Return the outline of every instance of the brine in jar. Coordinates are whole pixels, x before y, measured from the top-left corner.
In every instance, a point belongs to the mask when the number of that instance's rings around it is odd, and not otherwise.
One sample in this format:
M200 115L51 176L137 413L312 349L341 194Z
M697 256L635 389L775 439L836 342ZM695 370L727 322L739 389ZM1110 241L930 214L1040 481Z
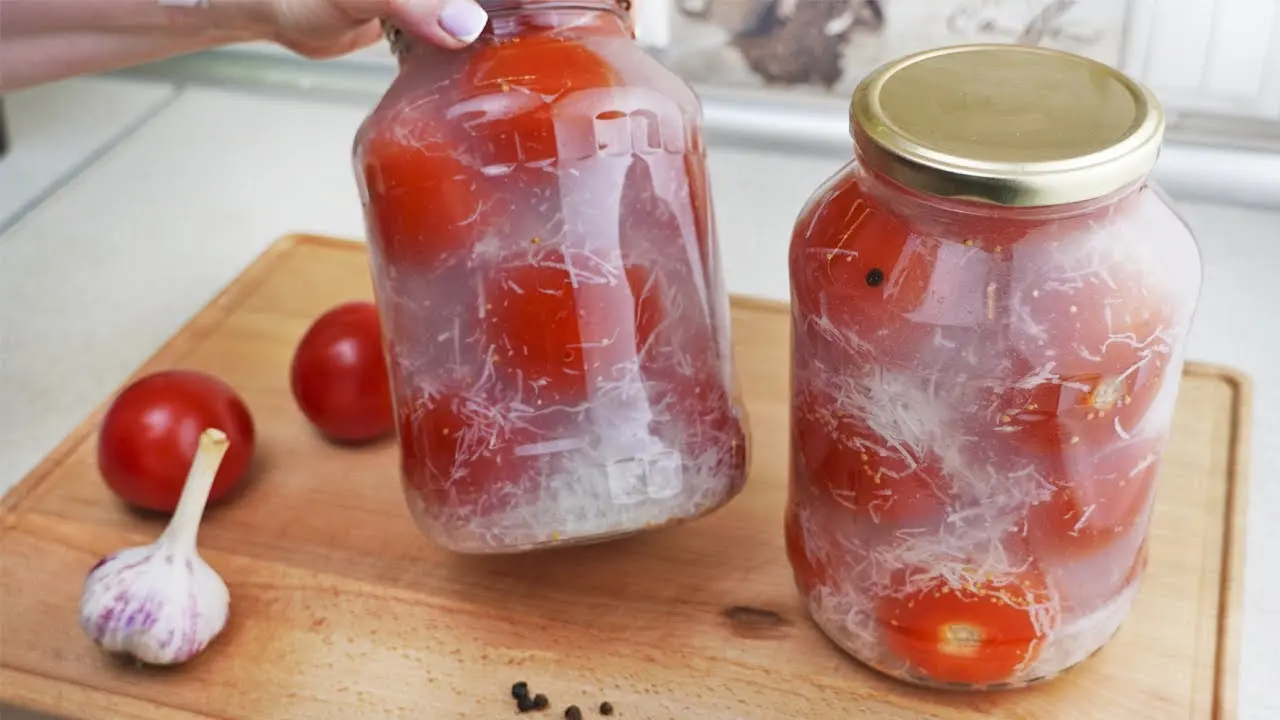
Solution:
M740 491L746 478L746 434L733 383L727 298L721 276L700 125L700 106L689 88L635 45L627 12L605 0L487 0L490 23L476 42L463 50L442 50L391 29L401 73L359 131L354 155L368 226L373 276L393 388L403 483L410 510L425 534L450 549L470 553L497 553L608 539L699 517L724 505Z
M1202 282L1197 243L1166 197L1148 180L1165 127L1157 99L1141 85L1105 65L1071 54L1028 46L956 46L918 54L882 66L859 85L850 107L855 158L814 193L797 220L790 249L793 349L790 492L786 517L787 546L796 581L817 624L852 656L883 672L915 684L952 688L1013 687L1049 678L1082 661L1107 643L1129 613L1144 568L1147 530L1179 385L1186 337Z

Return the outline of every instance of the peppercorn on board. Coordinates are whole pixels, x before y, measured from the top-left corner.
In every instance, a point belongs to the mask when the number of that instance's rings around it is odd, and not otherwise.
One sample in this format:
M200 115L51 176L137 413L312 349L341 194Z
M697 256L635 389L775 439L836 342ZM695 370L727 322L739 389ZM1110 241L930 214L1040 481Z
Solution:
M725 509L693 523L606 544L505 557L458 557L429 545L411 521L400 489L393 441L356 449L329 445L308 426L289 394L288 365L297 340L316 316L339 301L372 297L363 243L294 235L280 240L137 372L187 366L211 372L237 387L255 415L259 436L253 476L237 497L209 511L199 534L200 553L227 581L232 596L230 624L205 653L185 666L164 670L140 668L105 657L76 624L83 578L95 561L109 551L154 540L166 521L127 511L97 476L95 438L106 401L0 503L0 701L76 718L218 718L222 719L493 718L517 716L511 684L524 680L550 703L531 717L562 717L570 704L592 718L607 700L618 718L876 718L881 720L987 718L1233 718L1235 714L1250 391L1246 379L1223 368L1188 363L1152 526L1148 571L1133 612L1111 644L1081 666L1048 683L1002 694L951 694L917 690L880 676L837 650L807 619L782 547L788 436L788 315L783 305L735 297L732 307L736 360L752 428L752 475L745 491Z

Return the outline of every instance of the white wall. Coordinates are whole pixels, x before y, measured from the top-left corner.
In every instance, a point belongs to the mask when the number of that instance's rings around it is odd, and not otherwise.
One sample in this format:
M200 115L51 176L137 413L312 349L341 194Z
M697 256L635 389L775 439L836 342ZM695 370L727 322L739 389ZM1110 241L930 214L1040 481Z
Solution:
M1275 122L1280 133L1280 0L878 0L884 12L884 27L878 31L858 31L844 47L845 74L833 89L789 87L778 92L846 97L860 75L886 59L927 47L973 41L1016 42L1039 17L1048 21L1033 34L1037 43L1087 55L1122 69L1153 87L1172 114L1205 114ZM633 0L638 40L647 47L663 50L664 60L693 82L753 87L766 85L745 65L738 50L726 46L733 31L773 0ZM395 62L383 44L334 62L391 65ZM709 20L690 19L676 7L710 8ZM779 0L785 3L862 4L869 0ZM288 52L262 42L246 48L276 55Z
M1131 10L1126 51L1121 64L1124 69L1148 83L1171 109L1205 112L1280 121L1280 0L1130 0Z

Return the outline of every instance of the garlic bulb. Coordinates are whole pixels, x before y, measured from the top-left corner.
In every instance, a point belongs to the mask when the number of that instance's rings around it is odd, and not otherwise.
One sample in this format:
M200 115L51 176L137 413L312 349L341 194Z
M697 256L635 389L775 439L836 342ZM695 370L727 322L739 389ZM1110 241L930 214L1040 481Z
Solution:
M153 544L123 549L100 560L89 573L84 586L80 612L81 627L95 643L108 652L125 654L145 663L160 665L180 664L198 655L224 629L229 613L229 591L220 576L199 556L196 547L197 532L216 473L230 442L222 431L210 428L201 434L197 451L174 513L164 533Z

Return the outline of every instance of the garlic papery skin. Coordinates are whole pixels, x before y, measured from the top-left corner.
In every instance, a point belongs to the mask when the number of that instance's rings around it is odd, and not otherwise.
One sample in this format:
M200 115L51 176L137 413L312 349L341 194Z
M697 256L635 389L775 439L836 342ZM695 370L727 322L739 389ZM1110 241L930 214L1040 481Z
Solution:
M124 654L142 662L157 665L181 664L200 654L225 627L229 614L230 594L223 580L198 554L196 544L197 532L217 470L230 443L222 431L210 428L203 432L177 507L164 533L152 544L124 549L101 559L85 579L80 611L80 626L94 642L108 652Z

